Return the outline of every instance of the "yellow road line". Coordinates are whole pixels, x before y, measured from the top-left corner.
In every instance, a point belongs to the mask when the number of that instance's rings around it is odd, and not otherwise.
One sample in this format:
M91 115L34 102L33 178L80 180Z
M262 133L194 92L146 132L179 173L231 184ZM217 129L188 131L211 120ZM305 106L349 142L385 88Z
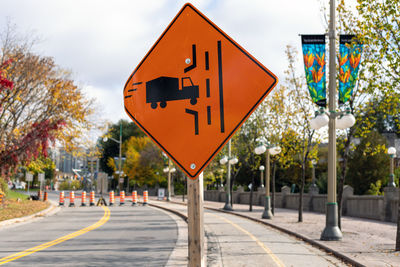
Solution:
M276 264L278 266L283 267L285 266L275 254L262 242L252 234L240 226L229 220L225 218L215 214L211 213L208 213L214 216L219 218L235 227L237 229L248 235L252 239L265 251L267 252L267 253L272 259Z
M20 252L16 253L0 259L0 265L13 261L22 257L24 257L36 252L43 250L47 248L79 236L95 229L101 226L107 222L109 220L110 216L110 211L107 207L103 206L102 207L104 210L104 214L102 218L97 222L94 224L82 229L75 232L46 243L36 246Z

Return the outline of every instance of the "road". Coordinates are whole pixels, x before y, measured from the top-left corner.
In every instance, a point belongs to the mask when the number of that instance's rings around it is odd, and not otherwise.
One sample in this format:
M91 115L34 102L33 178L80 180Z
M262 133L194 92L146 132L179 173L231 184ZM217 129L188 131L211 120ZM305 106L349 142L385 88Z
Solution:
M6 266L123 266L127 265L150 266L164 266L172 250L174 249L177 237L177 225L173 219L163 211L149 207L116 206L111 208L91 207L64 208L56 214L38 221L0 230L1 241L0 246L0 265L7 262ZM23 251L23 253L4 259L6 257Z
M124 206L100 207L78 207L81 201L77 200L77 207L64 207L56 214L33 222L0 229L0 265L5 262L7 266L123 266L127 265L152 266L187 266L187 225L177 216L151 206L140 206L132 207L129 202ZM253 221L233 215L209 210L205 210L204 215L206 243L207 266L347 266L339 260L326 253L290 236ZM170 203L151 200L150 203L169 208L186 215L186 206ZM50 199L56 200L56 195L51 194Z

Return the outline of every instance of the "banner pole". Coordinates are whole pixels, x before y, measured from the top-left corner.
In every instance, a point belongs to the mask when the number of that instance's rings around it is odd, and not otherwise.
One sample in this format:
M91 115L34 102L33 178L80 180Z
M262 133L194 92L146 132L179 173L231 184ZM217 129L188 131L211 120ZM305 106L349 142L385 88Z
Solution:
M203 206L203 172L197 178L193 180L187 177L188 191L188 212L188 244L189 266L192 267L200 267L205 266L204 253L204 241Z

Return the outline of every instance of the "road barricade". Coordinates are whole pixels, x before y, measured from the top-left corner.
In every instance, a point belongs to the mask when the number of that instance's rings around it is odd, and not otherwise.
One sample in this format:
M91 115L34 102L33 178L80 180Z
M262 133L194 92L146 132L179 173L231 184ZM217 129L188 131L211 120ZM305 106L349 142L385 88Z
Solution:
M132 206L136 206L137 204L137 191L135 190L136 191L132 191Z
M110 191L109 194L109 206L113 206L114 204L115 199L114 196L114 191Z
M86 191L82 191L81 200L81 206L86 206Z
M59 200L59 206L64 206L64 191L60 191Z
M124 205L125 203L125 191L121 191L120 194L120 206Z
M95 193L96 192L92 191L90 193L90 206L94 206L95 204Z
M147 205L148 203L148 191L147 190L143 192L143 205Z
M75 205L74 200L75 202L75 195L74 191L71 191L69 194L70 204L69 202L69 207L74 207Z
M0 207L3 203L3 201L4 195L0 193Z

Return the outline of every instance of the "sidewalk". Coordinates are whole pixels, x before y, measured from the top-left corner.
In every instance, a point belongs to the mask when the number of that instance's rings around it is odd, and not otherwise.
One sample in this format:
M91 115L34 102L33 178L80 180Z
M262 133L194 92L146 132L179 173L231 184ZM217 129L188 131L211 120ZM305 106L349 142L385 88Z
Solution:
M303 222L298 224L298 214L297 210L281 209L275 209L275 216L272 220L260 219L264 208L259 206L253 206L253 211L249 212L249 205L237 204L233 205L234 212L247 217L258 219L296 233L342 254L366 266L400 266L400 253L394 251L397 227L396 224L392 223L349 217L342 217L342 229L343 237L342 241L321 241L320 236L325 226L326 219L325 214L314 213L310 212L303 212ZM204 208L222 209L225 203L219 202L204 201ZM177 203L182 203L182 197L174 197L172 200Z

